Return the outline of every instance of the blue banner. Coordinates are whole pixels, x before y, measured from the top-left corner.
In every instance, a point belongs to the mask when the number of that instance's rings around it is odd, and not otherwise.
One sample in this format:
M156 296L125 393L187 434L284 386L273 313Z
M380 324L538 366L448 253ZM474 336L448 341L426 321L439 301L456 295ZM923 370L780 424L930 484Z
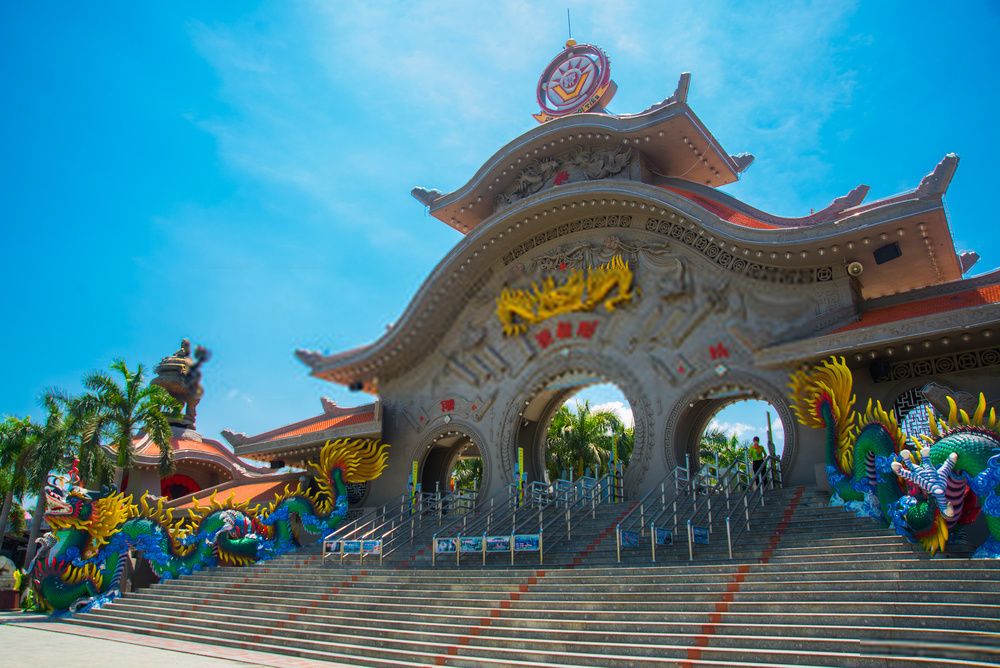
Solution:
M380 554L382 546L382 540L364 540L362 544L362 552L369 554Z
M483 536L477 536L475 537L461 537L461 548L462 552L481 552L483 549Z
M540 537L537 533L530 535L514 535L514 548L516 552L537 552L540 548Z
M457 550L457 546L456 539L452 537L453 538L437 538L435 542L435 553L455 553Z
M361 554L362 550L362 541L358 540L351 540L342 542L343 550L343 554Z
M709 531L707 527L700 527L692 526L693 542L696 544L709 544Z
M621 547L631 548L638 547L639 541L639 536L638 532L626 530L621 530Z
M486 548L488 552L509 552L511 549L511 538L508 534L507 536L489 536L486 540L487 544Z
M655 540L658 545L673 545L673 539L672 530L657 527L655 530Z

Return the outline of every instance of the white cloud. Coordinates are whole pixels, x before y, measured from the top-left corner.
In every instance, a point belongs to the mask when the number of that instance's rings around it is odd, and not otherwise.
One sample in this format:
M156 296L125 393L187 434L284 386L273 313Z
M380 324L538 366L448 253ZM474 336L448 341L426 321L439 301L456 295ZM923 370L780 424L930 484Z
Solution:
M241 401L247 404L253 403L253 398L248 394L235 388L232 388L226 392L225 396L228 401Z
M631 407L626 403L619 401L612 401L591 406L591 412L604 411L612 411L622 421L626 428L632 428L634 425L634 416Z

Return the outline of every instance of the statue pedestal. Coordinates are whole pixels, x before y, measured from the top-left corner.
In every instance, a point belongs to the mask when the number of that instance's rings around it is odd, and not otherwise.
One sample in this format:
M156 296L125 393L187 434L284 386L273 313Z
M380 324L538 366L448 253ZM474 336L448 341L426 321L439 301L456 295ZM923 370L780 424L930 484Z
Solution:
M20 608L20 603L21 595L19 591L9 590L4 591L0 591L0 610L5 611L12 610L16 610Z

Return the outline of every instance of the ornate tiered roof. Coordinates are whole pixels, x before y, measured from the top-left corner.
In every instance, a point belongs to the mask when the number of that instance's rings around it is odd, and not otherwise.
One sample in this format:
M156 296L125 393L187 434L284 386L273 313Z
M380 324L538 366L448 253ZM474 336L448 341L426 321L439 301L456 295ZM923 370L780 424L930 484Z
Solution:
M377 437L381 435L382 408L379 402L356 407L343 408L324 396L321 401L324 410L321 414L252 436L227 430L223 430L223 435L233 446L239 456L266 461L271 461L286 457L300 460L307 457L328 440L347 437Z

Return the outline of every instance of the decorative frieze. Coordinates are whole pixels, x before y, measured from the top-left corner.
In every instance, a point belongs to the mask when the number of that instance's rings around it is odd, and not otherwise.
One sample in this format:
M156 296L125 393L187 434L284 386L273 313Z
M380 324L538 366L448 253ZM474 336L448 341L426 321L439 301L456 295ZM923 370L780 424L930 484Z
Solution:
M873 368L882 372L874 377L875 382L897 381L915 378L924 378L936 375L949 374L989 367L1000 366L1000 348L993 347L976 351L964 352L905 361L893 362L886 366L881 367L877 365Z
M754 279L784 284L806 284L833 281L834 274L832 266L796 268L779 267L751 261L737 255L699 230L689 228L681 223L662 219L649 218L645 226L647 231L658 233L685 244L726 270Z

